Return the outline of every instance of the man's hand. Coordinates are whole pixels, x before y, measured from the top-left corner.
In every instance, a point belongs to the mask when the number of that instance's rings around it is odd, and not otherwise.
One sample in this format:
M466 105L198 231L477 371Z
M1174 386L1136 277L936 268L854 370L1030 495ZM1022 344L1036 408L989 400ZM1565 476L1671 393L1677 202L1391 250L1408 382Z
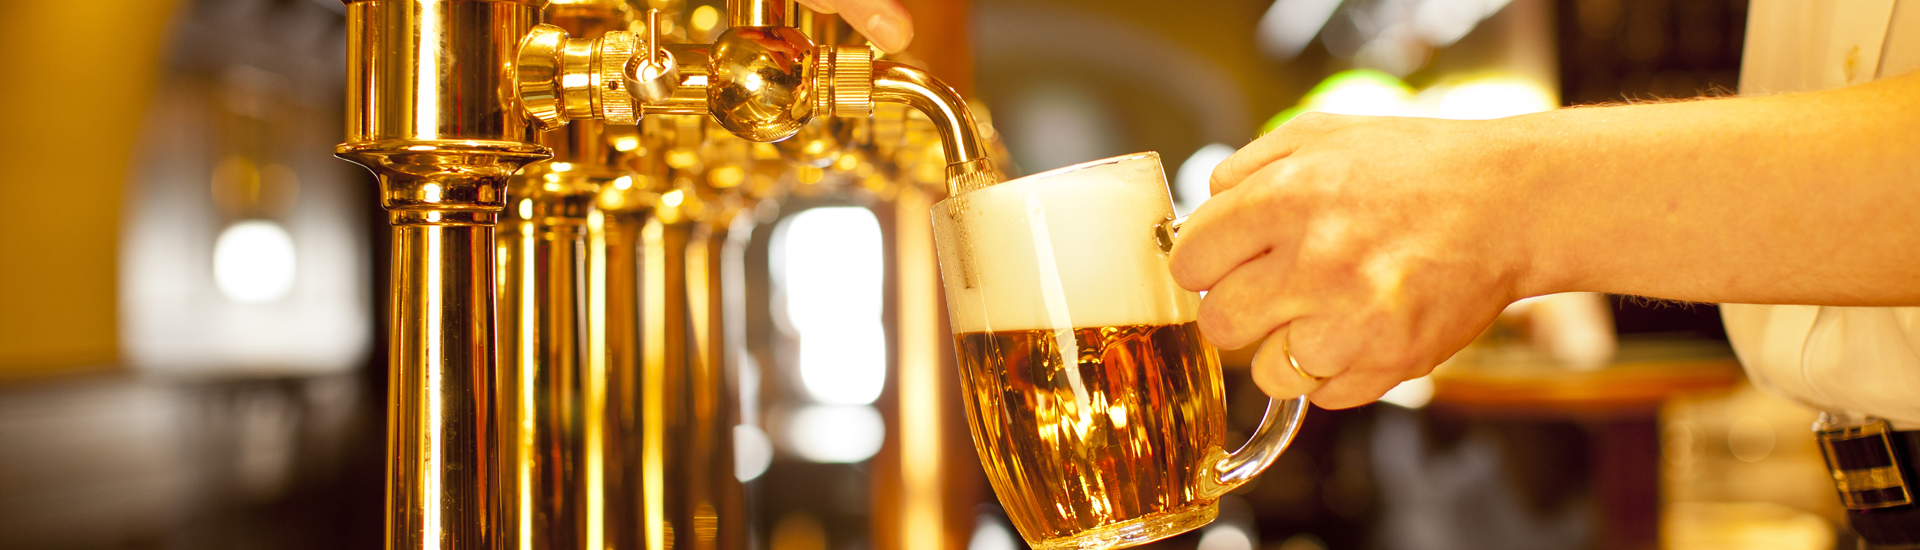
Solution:
M1205 337L1221 348L1239 348L1268 337L1254 358L1253 375L1264 391L1278 398L1307 395L1322 408L1347 408L1371 402L1405 379L1421 376L1470 342L1512 301L1522 296L1524 232L1512 230L1529 210L1509 188L1514 178L1504 172L1508 153L1475 122L1330 115L1310 112L1255 141L1218 166L1212 177L1214 196L1189 218L1172 253L1173 275L1184 288L1207 291L1198 318ZM1282 346L1289 347L1301 370L1326 380L1317 385L1290 366Z
M907 48L914 35L913 23L910 14L895 0L797 0L816 12L830 14L839 13L855 30L866 36L873 45L886 52L897 53Z

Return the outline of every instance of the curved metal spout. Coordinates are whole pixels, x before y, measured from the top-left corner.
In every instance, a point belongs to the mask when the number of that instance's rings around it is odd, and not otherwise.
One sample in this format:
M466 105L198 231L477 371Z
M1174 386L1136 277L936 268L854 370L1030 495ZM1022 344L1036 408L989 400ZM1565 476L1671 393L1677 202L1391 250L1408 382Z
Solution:
M932 120L942 141L944 155L948 163L946 176L948 196L955 196L999 182L998 176L987 154L977 126L964 100L956 91L920 69L894 62L875 61L873 65L873 101L903 104L919 110Z

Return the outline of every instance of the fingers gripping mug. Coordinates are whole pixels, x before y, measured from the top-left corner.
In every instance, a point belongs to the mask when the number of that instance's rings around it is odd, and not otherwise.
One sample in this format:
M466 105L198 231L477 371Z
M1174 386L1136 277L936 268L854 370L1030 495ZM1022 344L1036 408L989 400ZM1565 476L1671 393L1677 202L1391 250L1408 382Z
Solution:
M975 445L995 491L1017 529L1035 550L1120 548L1160 539L1203 526L1217 517L1218 497L1264 470L1290 443L1306 410L1304 398L1270 402L1262 424L1240 451L1224 453L1225 411L1218 352L1202 338L1196 323L1199 296L1176 285L1168 268L1172 205L1158 154L1150 152L1086 163L982 188L935 204L933 214L942 276L966 392L966 404Z

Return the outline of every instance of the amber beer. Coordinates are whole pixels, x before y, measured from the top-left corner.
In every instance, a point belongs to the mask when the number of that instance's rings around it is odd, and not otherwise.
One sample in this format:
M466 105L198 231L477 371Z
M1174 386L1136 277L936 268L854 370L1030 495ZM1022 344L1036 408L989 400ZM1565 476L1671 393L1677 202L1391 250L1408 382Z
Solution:
M1214 352L1202 341L1195 323L1073 329L1071 370L1063 360L1063 335L1043 330L965 333L957 336L972 428L980 456L1012 521L1029 540L1048 541L1094 531L1138 528L1182 532L1214 520L1213 500L1199 484L1208 457L1222 453L1224 422L1221 383Z
M1093 162L994 185L942 201L933 210L943 280L963 376L970 427L988 477L1014 525L1035 550L1116 548L1148 542L1200 527L1217 516L1217 497L1262 470L1292 437L1304 408L1300 399L1274 405L1246 450L1224 453L1224 402L1217 352L1203 340L1195 322L1200 297L1174 284L1168 268L1166 230L1172 218L1171 202L1157 154L1145 153Z

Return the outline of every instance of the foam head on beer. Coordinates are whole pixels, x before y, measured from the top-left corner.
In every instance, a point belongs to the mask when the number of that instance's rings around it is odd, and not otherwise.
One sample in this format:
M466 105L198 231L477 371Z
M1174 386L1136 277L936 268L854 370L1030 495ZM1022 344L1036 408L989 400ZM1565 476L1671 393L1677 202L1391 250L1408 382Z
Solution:
M1092 162L989 186L943 202L934 208L936 236L953 333L1023 330L1066 330L1079 327L1180 324L1196 319L1199 295L1180 288L1172 279L1167 256L1153 243L1154 227L1173 216L1171 201L1157 153L1148 152Z

